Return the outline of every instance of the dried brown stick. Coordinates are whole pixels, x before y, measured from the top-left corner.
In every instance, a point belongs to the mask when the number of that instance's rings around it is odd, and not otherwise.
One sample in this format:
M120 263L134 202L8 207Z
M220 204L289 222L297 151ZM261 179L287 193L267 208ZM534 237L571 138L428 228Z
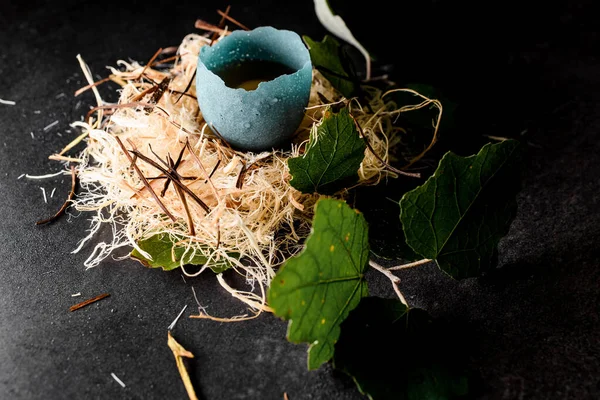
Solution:
M74 305L70 307L70 312L75 311L83 307L103 299L110 296L110 294L108 293L104 293L102 294L94 297Z
M92 114L96 111L103 109L111 109L126 108L130 108L139 106L148 107L154 107L154 105L148 103L140 102L132 102L128 103L119 104L111 105L106 105L96 106L89 110L86 116L86 120L89 122L91 115Z
M174 61L181 57L181 55L177 54L179 55L174 55L170 57L165 58L158 61L155 60L152 64L151 66L157 65L159 64L163 64L167 62ZM174 47L172 51L176 51L178 47ZM170 48L163 50L163 54L167 53L164 51L169 49Z
M176 99L175 104L185 95L192 96L187 93L187 92L191 87L195 79L196 75L196 71L195 69L183 92L180 92L180 96Z
M236 182L236 188L238 189L242 189L245 175L246 171L246 163L242 161L242 166L238 175Z
M135 96L131 99L134 102L136 102L140 100L147 94L153 93L158 89L158 85L152 84L154 85L144 90Z
M133 154L137 154L138 157L152 166L157 169L166 176L172 180L174 184L178 185L181 189L191 197L208 213L210 213L210 209L196 194L180 181L180 177L177 171L168 170L164 168L153 160L136 150L129 150Z
M140 79L144 75L146 70L155 60L162 52L164 50L161 48L159 48L148 62L144 67L141 72L137 79Z
M197 97L189 93L184 92L186 91L181 91L172 89L171 92L180 95L179 99L184 96L189 97L193 99L197 99ZM191 88L191 83L188 83L188 85L185 90L189 90L190 86ZM192 81L194 76L195 78L195 70L192 79ZM176 102L178 101L177 99Z
M149 144L148 146L153 155L168 169L170 169L173 167L167 162L169 161L166 162L159 157L153 150L151 145ZM173 169L176 173L176 170L179 166L180 165L183 153L186 147L184 146L181 150L178 156L177 161L174 165ZM160 195L163 198L165 194L171 181L171 179L167 177L167 181L165 183ZM177 172L177 176L180 180L181 179L183 178Z
M146 177L147 180L154 180L167 179L171 179L167 177L162 175L160 176L150 177ZM181 176L181 178L179 179L186 180L196 180L200 178L196 176Z
M226 13L220 10L217 10L218 13L224 18L228 20L236 25L241 28L248 31L250 29L233 18Z
M74 96L76 97L82 93L105 82L109 81L111 78L109 77L105 77L107 78L104 78L91 84L85 86L75 91Z
M195 28L217 33L225 35L229 35L231 32L225 30L207 22L200 19L197 19L194 24Z
M216 39L217 39L218 35L215 31L211 37L211 41L210 45L212 46L212 45ZM223 28L226 20L224 16L223 15L219 23L219 28ZM228 5L225 11L225 14L229 14L231 7L232 6Z
M52 217L42 220L36 222L36 225L40 225L48 223L53 221L62 215L72 200L75 194L76 182L76 176L75 169L74 165L71 165L71 189L69 193L67 198L59 210Z
M140 178L143 184L153 197L157 203L166 215L175 223L176 219L168 210L154 191L148 181L144 176L134 160L127 150L118 136L115 137L115 138L120 146L124 153L131 163L134 169ZM139 154L138 153L138 157L141 158Z
M188 151L192 156L204 174L205 174L206 178L204 183L209 183L213 191L215 198L219 199L219 195L217 190L214 186L211 180L210 180L221 160L218 160L215 166L209 175L206 170L199 157L195 153L192 148L188 140L186 140L185 148L186 146Z
M176 171L179 166L180 166L182 158L185 149L185 145L181 150L179 154L176 162L171 166L170 167L174 170ZM162 193L161 191L161 196L164 196L171 180L167 179L164 186ZM181 176L177 176L181 179L183 179L183 177Z
M195 228L192 216L190 212L188 204L185 195L180 187L176 185L174 185L175 190L181 202L185 212L188 224L188 231L191 236L195 236ZM169 155L168 159L170 167L175 170L177 168L175 163Z
M205 184L209 179L211 179L214 174L216 171L221 162L221 160L219 159L208 176L209 177L205 180Z

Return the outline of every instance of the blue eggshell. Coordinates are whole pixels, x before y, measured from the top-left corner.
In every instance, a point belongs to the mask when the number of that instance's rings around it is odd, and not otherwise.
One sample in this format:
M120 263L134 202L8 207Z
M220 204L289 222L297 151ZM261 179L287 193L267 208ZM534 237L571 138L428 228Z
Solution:
M312 66L308 50L297 33L265 26L249 31L235 31L212 46L203 46L199 54L196 76L196 91L199 107L205 120L211 128L234 148L247 151L262 151L285 146L298 128L303 118L305 109L308 103L312 81ZM271 80L260 82L255 90L229 87L220 75L233 66L258 65L262 65L266 62L273 62L285 67L288 72L278 76Z

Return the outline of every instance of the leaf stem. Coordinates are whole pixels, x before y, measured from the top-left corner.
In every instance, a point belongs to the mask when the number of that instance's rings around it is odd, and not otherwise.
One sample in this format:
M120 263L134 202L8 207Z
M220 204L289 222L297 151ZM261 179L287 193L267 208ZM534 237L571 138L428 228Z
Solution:
M422 265L428 263L432 261L431 259L424 259L417 261L392 267L386 269L389 270L398 270L410 268Z
M405 298L401 292L398 286L400 279L392 274L389 270L383 267L371 260L369 260L369 265L383 274L390 279L393 288L396 294L400 300L406 307L410 308Z

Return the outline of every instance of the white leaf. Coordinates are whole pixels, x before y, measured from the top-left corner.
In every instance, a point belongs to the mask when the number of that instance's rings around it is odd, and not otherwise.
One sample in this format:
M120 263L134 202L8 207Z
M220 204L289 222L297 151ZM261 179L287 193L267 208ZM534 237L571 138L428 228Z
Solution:
M357 48L365 58L366 62L366 80L370 80L371 70L371 59L369 54L365 48L357 41L342 18L338 15L334 15L327 1L328 0L314 0L315 10L317 17L323 26L330 32L339 38L349 43Z

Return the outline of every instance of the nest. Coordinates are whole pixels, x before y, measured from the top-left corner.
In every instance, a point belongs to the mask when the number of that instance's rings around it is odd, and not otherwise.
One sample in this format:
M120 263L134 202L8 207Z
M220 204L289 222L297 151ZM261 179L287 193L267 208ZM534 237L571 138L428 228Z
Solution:
M402 131L392 123L399 113L431 105L442 107L435 101L419 95L421 103L400 109L375 86L364 85L369 104L362 104L356 99L344 99L318 71L314 70L310 100L304 118L289 149L257 153L237 151L207 128L195 97L194 75L200 47L212 44L208 35L190 34L181 41L171 64L149 62L144 66L136 62L119 61L111 70L110 79L120 85L118 104L108 104L103 101L83 60L78 57L89 85L86 89L94 91L98 104L88 115L88 119L71 124L82 129L81 135L53 159L77 162L78 192L71 204L76 210L90 214L91 227L74 252L79 252L96 237L101 228L111 227L110 240L97 242L84 264L88 268L94 267L121 248L135 249L145 257L152 259L137 243L158 234L168 235L190 255L201 254L209 260L205 266L193 271L181 261L181 271L188 276L196 276L216 262L229 261L234 271L244 276L251 289L246 291L230 287L219 273L219 281L228 291L258 312L266 310L265 291L279 266L300 251L311 229L314 205L322 195L301 193L289 184L288 158L302 155L310 138L315 136L325 113L333 104L346 103L368 145L355 185L374 185L386 178L396 178L402 172L390 167L390 149L399 144ZM86 146L76 158L65 157L64 153L82 139ZM345 199L351 187L328 196Z

